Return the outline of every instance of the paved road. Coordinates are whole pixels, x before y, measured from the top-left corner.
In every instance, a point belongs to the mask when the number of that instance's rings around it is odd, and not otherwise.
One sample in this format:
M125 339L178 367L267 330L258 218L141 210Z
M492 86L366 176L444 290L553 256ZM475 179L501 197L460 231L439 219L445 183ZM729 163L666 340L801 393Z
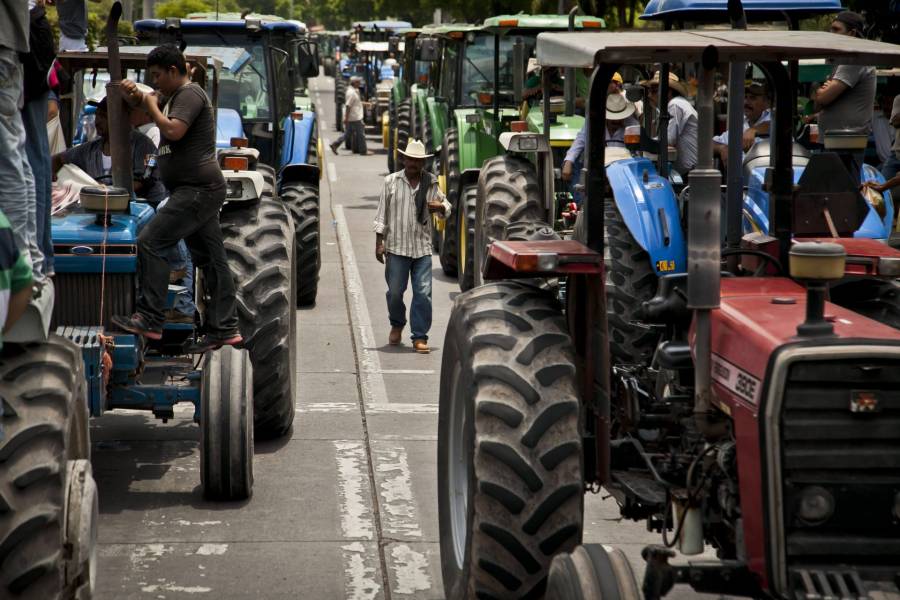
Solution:
M99 596L102 600L196 598L234 599L283 598L374 600L443 598L439 557L435 472L438 387L442 341L457 283L444 277L435 259L433 352L426 356L414 354L408 340L399 348L387 346L388 324L384 299L383 267L374 260L372 222L382 178L386 173L386 156L333 156L329 150L321 189L323 261L317 306L297 313L299 328L299 388L294 429L287 439L256 444L254 497L240 505L204 502L199 489L199 430L191 421L192 408L185 405L167 425L140 413L115 413L93 421L93 463L101 494ZM586 500L586 540L617 544L626 550L637 571L642 571L639 549L659 538L646 533L642 524L619 522L613 501L590 495ZM323 137L334 140L332 80L321 77L313 85ZM372 139L371 147L380 150L380 140Z

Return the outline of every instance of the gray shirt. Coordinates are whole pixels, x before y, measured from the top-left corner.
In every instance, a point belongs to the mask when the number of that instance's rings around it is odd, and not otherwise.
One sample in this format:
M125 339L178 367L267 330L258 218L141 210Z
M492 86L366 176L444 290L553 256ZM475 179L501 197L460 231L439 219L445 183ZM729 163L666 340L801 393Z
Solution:
M892 106L892 110L890 120L893 122L900 114L900 93L894 99ZM900 127L895 129L896 132L894 142L891 148L897 158L900 158Z
M673 166L680 174L685 175L696 165L698 146L698 113L687 99L677 95L669 101L668 108L670 119L667 130L668 144L676 148L677 156Z
M21 0L3 0L0 4L0 46L18 52L25 53L29 52L29 34L30 20L28 3Z
M431 226L427 223L423 225L416 217L416 209L415 196L419 186L413 188L407 179L404 171L398 171L385 177L374 222L374 232L384 235L386 253L413 258L432 255ZM437 200L444 205L444 219L450 214L451 206L440 189L436 178L432 178L432 183L425 200L431 202Z
M837 65L832 73L831 78L842 82L849 87L830 104L822 109L819 115L818 120L820 130L823 134L835 129L861 129L868 134L871 130L871 119L876 90L876 79L875 68L871 66L849 65Z

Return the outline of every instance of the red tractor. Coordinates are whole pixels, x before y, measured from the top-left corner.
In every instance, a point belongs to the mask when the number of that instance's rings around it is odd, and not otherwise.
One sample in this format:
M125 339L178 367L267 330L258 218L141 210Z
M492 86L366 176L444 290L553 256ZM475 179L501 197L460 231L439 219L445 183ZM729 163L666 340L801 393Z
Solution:
M812 156L798 185L792 168L792 84L785 61L820 58L867 65L900 65L900 47L821 32L708 30L692 32L540 34L536 50L541 66L594 69L589 97L583 240L494 241L484 268L486 284L457 297L449 323L442 365L438 443L439 516L443 578L447 598L661 598L678 582L700 591L763 598L900 598L900 334L885 311L852 290L895 279L900 271L900 253L877 240L852 239L867 206L841 158L841 146L857 143L841 132L825 133L828 151ZM695 65L699 75L699 161L689 177L691 192L684 212L688 234L688 272L661 277L656 296L641 307L641 320L660 330L662 339L650 364L611 366L604 281L604 199L610 193L603 164L607 83L622 64L653 64L661 59ZM771 237L753 233L723 249L722 202L721 174L712 167L714 73L723 65L745 61L761 69L775 95L769 172ZM648 566L640 587L621 551L599 545L582 545L584 492L602 490L614 497L624 518L645 521L663 540L643 551ZM675 547L688 556L713 548L719 560L669 565ZM548 278L566 279L565 305L535 282Z

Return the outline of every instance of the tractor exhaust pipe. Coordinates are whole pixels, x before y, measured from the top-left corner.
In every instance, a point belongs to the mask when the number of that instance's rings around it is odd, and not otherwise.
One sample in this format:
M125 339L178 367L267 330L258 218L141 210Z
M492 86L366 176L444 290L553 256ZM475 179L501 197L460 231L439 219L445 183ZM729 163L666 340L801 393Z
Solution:
M576 78L576 70L573 68L566 68L564 73L565 79L564 84L565 116L572 116L575 114ZM577 4L568 12L568 31L575 31L576 14L580 12L580 8Z
M111 9L106 24L106 28L110 82L106 86L108 109L108 119L113 185L128 190L129 195L133 195L133 176L132 169L133 163L131 150L129 125L121 88L122 74L118 42L118 25L122 12L122 4L116 0Z
M688 308L693 310L695 315L695 391L694 412L699 424L704 422L703 416L710 411L712 398L711 375L711 311L720 305L720 263L721 259L720 232L721 211L720 190L721 173L714 168L712 143L714 116L713 102L714 88L714 71L718 62L718 52L711 45L703 53L697 100L698 118L698 139L702 141L698 148L698 164L690 173L691 197L689 205L688 284Z

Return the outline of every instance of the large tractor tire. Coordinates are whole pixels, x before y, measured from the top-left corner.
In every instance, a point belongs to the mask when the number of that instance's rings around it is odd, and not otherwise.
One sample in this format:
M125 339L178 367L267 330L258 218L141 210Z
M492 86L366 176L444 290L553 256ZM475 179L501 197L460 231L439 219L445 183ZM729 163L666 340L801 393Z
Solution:
M610 347L613 363L649 365L659 338L657 331L637 319L636 313L645 301L649 300L656 294L658 278L651 264L649 254L638 245L625 224L613 199L607 199L604 204L605 214L604 250L605 280Z
M293 219L297 257L296 272L298 290L297 297L297 306L302 307L315 305L321 263L320 246L319 191L317 186L297 182L285 185L281 190L280 199L290 210Z
M458 275L458 246L457 241L458 227L457 222L460 216L459 199L461 174L460 167L458 129L449 127L445 136L441 154L441 171L444 176L446 184L446 197L452 208L450 216L447 218L440 244L439 259L443 271L447 276L454 277Z
M203 366L201 392L201 479L204 496L213 500L235 501L248 499L252 495L253 475L253 373L248 351L227 346L206 354Z
M252 361L255 435L261 438L279 437L288 432L293 421L296 378L296 252L292 219L286 206L276 201L263 201L256 204L236 206L221 213L220 219L229 266L236 284L239 327Z
M330 57L326 57L323 61L323 65L324 75L330 77L334 77L334 59Z
M394 150L396 142L397 110L395 101L392 94L389 105L389 113L386 139L387 161L388 173L393 173L396 169L395 159L396 159Z
M463 187L459 197L457 225L458 229L457 237L458 271L458 281L461 291L467 291L473 288L475 284L475 263L473 254L474 246L474 234L476 223L478 185L473 183Z
M396 133L395 147L399 150L405 150L409 142L412 129L412 106L411 99L407 98L397 106ZM402 161L398 160L395 151L395 166L397 170L402 168Z
M435 142L432 128L430 120L427 114L423 112L419 117L419 124L418 131L421 135L421 140L425 147L427 154L433 154L435 150ZM426 159L425 164L426 170L433 171L434 169L434 157Z
M585 544L568 553L557 555L552 561L545 600L641 600L643 596L630 564L624 553L618 548L606 547L600 544Z
M341 133L343 130L343 107L344 105L347 82L338 73L335 77L335 129Z
M553 555L573 550L581 541L583 522L583 471L575 356L560 305L553 297L529 285L511 281L485 285L457 297L448 326L441 371L438 434L438 497L441 559L444 588L447 598L542 598Z
M263 176L264 184L262 195L262 199L272 199L277 196L276 173L274 168L264 163L257 163L256 170Z
M80 348L62 337L51 335L46 343L25 345L7 344L0 354L0 397L2 401L0 444L0 597L27 600L92 597L96 579L96 548L98 517L98 495L91 468L88 410L85 388L85 370Z
M540 184L533 164L523 158L507 155L500 155L484 161L479 175L475 222L472 247L474 282L475 286L482 285L482 270L486 260L488 246L494 241L504 239L506 226L514 222L542 222L543 214Z

